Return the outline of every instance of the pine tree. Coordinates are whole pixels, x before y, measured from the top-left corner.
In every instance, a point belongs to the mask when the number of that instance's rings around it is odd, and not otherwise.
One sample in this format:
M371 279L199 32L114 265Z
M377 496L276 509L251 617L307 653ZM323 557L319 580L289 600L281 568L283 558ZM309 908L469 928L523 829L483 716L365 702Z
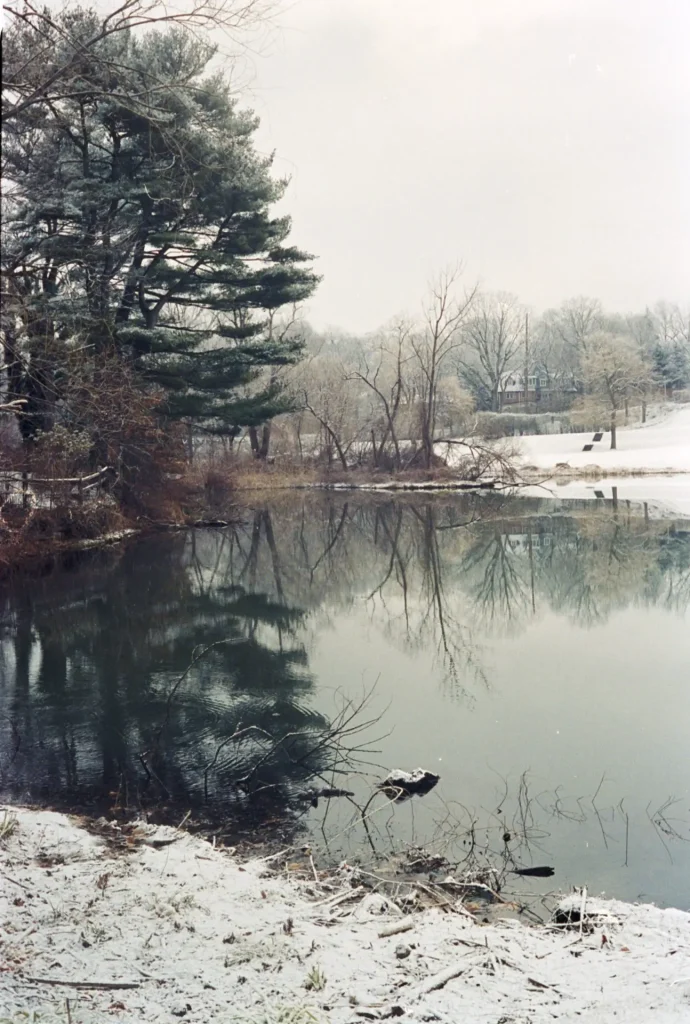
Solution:
M85 51L62 98L14 120L7 130L4 149L6 173L13 187L6 219L3 271L8 326L15 332L24 377L15 373L13 396L30 399L23 412L28 432L49 426L60 398L60 377L65 371L64 352L80 350L86 365L114 349L135 366L144 380L163 388L168 416L191 418L205 431L234 433L241 425L261 423L286 407L278 385L247 389L265 367L280 366L300 358L300 339L277 337L270 328L276 311L309 297L319 281L309 265L312 257L287 243L291 220L271 215L271 206L283 196L288 182L272 177L272 158L259 156L252 142L258 119L238 108L222 75L207 73L214 50L179 28L136 37L127 33L103 40L95 52ZM66 47L94 37L96 15L79 9L60 16ZM17 59L31 60L32 39L26 36L13 40ZM41 380L41 395L31 394Z

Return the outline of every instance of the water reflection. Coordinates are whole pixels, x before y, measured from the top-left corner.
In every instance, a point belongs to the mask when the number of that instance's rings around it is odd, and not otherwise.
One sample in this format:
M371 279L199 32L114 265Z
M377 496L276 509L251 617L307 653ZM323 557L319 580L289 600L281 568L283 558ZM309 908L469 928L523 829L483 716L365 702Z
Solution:
M656 606L683 613L690 602L690 533L682 523L652 522L612 506L572 503L568 514L555 514L549 501L483 497L403 499L294 495L243 513L241 522L229 529L153 538L74 560L72 565L38 579L17 580L2 593L0 645L1 786L16 795L65 801L202 806L224 815L251 804L266 819L310 778L330 767L322 741L333 725L326 712L312 710L316 680L309 668L307 633L335 627L353 606L366 608L370 622L402 651L431 651L447 693L468 700L492 683L483 650L494 635L516 634L548 611L558 613L585 627L601 627L614 611L633 606ZM265 738L286 737L277 747ZM243 742L230 741L240 731Z
M251 554L238 574L224 566L222 577L201 568L196 536L156 539L80 561L73 569L38 581L17 583L4 600L2 653L3 775L13 791L53 797L58 794L76 802L108 795L111 802L170 801L195 804L208 797L208 765L214 763L210 799L224 804L237 796L227 786L241 778L256 758L257 737L275 732L277 723L292 739L263 759L259 775L251 781L278 790L288 780L295 783L320 767L318 756L308 757L315 738L329 725L325 719L308 708L305 696L313 684L298 631L304 612L299 608L257 589ZM248 739L218 752L219 746L241 728ZM179 677L202 648L210 648L180 683Z

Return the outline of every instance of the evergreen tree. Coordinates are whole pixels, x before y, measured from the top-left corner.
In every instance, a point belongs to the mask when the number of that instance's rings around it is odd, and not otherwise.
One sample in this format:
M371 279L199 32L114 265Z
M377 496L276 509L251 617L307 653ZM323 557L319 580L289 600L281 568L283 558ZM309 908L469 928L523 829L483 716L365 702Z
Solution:
M666 347L658 342L652 353L655 372L659 380L667 387L673 390L681 390L690 384L690 359L687 351L682 344L675 342Z
M66 94L46 107L31 108L7 127L4 150L6 176L13 184L6 214L3 273L12 367L11 397L24 398L25 435L50 426L59 402L69 351L83 351L82 366L97 366L102 355L116 350L140 371L143 379L164 389L164 409L170 416L192 418L205 431L234 433L241 425L261 423L287 406L278 384L247 388L264 369L299 359L300 339L277 337L270 328L277 309L310 296L318 281L306 253L286 244L291 220L271 215L271 206L284 195L287 182L271 176L272 158L258 155L252 141L258 122L252 114L239 110L222 75L207 73L214 50L179 28L137 36L124 32L85 50ZM92 40L98 23L95 13L78 9L61 15L62 44L74 51L82 40ZM32 60L32 36L17 34L11 41L19 59Z

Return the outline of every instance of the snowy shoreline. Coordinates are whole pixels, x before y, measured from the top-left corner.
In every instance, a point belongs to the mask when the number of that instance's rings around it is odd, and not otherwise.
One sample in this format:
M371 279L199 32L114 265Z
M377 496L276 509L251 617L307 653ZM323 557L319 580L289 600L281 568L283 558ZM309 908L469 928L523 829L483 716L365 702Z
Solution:
M11 1022L27 1019L21 1012L36 1012L38 1020L90 1024L107 1020L164 1021L352 1024L365 1020L439 1021L448 1024L539 1024L552 1020L626 1024L677 1024L690 1018L690 913L571 894L560 905L566 923L532 927L506 918L486 924L449 896L447 908L410 910L363 886L347 866L328 879L302 871L310 862L298 852L244 863L200 838L172 828L143 826L110 844L76 819L54 812L12 808L4 820L12 822L0 844L0 1012Z

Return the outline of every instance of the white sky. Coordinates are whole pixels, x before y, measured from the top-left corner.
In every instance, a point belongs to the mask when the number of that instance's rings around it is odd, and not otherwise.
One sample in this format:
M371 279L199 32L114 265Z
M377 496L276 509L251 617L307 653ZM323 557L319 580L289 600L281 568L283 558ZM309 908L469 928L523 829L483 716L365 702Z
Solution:
M294 218L293 242L317 254L324 280L309 309L316 326L337 325L352 331L371 330L397 312L416 307L430 276L447 264L462 258L469 278L480 278L487 288L511 290L538 309L578 293L599 296L610 309L641 308L661 297L686 302L690 289L690 0L295 0L277 13L277 32L252 63L252 79L241 95L261 115L260 146L277 151L276 170L293 175L285 206Z
M293 178L283 206L294 219L292 242L318 255L317 268L325 279L307 309L314 326L336 325L353 332L372 330L398 312L416 309L430 277L449 264L462 259L469 281L479 279L486 288L512 291L537 310L578 294L599 296L610 310L640 309L662 297L685 304L690 295L690 0L276 0L275 27L234 71L241 102L254 108L262 120L258 141L261 150L277 150L276 170ZM98 9L110 10L113 0L94 0Z

